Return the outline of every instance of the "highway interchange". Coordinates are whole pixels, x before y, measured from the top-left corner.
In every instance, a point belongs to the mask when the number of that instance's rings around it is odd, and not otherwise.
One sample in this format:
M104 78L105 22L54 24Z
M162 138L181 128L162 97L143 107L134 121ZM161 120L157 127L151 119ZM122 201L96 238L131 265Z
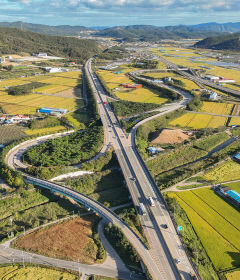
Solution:
M191 279L190 273L194 274L193 268L185 252L182 248L181 242L172 221L162 196L155 184L150 174L138 153L135 146L134 137L137 127L134 128L128 137L124 134L115 115L107 101L108 97L101 85L97 77L92 70L91 66L92 58L86 64L85 71L94 92L97 101L99 113L101 117L104 128L105 138L105 143L110 143L114 148L128 188L136 209L139 210L139 204L144 203L146 210L146 214L140 216L142 225L148 241L150 248L149 250L132 230L113 212L99 203L77 192L66 187L62 186L26 175L27 181L69 197L91 209L109 221L117 225L121 228L128 239L136 249L146 265L154 280L159 280L164 279L168 280L175 279ZM182 102L169 104L165 105L158 115L165 114L183 107L189 102L190 97L186 92L176 91L183 96ZM6 161L11 167L16 168L10 165L15 160L10 151ZM151 207L148 199L151 195L156 206ZM163 229L160 225L167 224L169 228Z

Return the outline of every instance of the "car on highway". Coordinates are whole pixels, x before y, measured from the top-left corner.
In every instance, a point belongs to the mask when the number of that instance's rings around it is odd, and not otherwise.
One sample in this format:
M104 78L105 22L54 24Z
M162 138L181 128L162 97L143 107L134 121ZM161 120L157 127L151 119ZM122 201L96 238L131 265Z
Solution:
M136 179L137 178L134 177L130 178L132 181L136 182Z
M150 206L153 206L154 208L155 204L153 198L150 196L149 195L148 199Z
M180 260L176 258L175 260L176 264L179 264L180 262Z
M169 228L168 227L167 224L162 224L161 227L165 229Z

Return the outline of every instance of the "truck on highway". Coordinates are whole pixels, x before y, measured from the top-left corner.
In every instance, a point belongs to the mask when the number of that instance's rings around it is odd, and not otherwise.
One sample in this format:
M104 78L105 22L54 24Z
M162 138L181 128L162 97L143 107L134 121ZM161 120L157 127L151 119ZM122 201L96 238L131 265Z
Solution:
M140 212L142 215L146 214L146 209L143 203L140 203L139 206Z

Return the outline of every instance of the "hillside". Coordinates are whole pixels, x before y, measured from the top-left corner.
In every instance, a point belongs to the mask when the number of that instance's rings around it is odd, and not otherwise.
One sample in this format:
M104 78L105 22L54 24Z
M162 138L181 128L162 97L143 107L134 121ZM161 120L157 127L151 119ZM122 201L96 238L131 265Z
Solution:
M213 37L209 37L196 43L195 46L195 47L200 48L206 48L210 49L223 50L240 51L240 33L234 33L236 34L225 35Z
M222 32L240 32L240 22L232 23L233 22L225 23L221 23L221 24L214 22L209 22L211 23L206 23L195 25L193 25L190 27L205 31Z
M105 29L101 31L96 33L96 35L101 36L108 37L112 37L125 40L126 41L132 41L136 40L147 41L153 41L163 39L177 39L188 38L186 39L193 38L201 38L209 36L213 36L218 34L218 32L197 30L199 29L186 26L172 26L160 27L149 25L134 25L132 26L119 26Z
M17 22L0 22L0 26L5 27L14 28L18 28L18 29L30 31L39 33L47 35L72 36L76 36L80 35L81 32L90 30L89 29L89 28L82 26L73 26L67 25L53 26L38 24L27 23L19 21Z
M22 31L18 29L12 28L8 28L0 27L0 55L5 54L17 54L22 52L27 53L46 52L50 55L77 59L82 62L86 61L90 57L95 54L99 51L98 46L96 42L92 40L80 40L76 38L72 38L56 36L43 35L38 33L34 33L29 31Z

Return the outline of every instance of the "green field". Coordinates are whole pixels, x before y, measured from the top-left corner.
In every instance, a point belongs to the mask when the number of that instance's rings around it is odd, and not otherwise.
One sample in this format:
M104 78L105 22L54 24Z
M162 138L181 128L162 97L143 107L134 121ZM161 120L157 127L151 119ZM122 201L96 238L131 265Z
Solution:
M14 125L10 125L6 126L0 126L0 144L8 144L12 142L12 141L19 140L27 136L25 132L25 129L22 127Z
M240 224L239 226L240 213L211 190L209 189L198 189L200 190L189 191L178 193L172 193L168 196L175 197L186 212L191 222L203 245L214 265L217 270L222 270L234 267L240 264L240 259L236 256L239 254L240 244L239 233L240 235Z

